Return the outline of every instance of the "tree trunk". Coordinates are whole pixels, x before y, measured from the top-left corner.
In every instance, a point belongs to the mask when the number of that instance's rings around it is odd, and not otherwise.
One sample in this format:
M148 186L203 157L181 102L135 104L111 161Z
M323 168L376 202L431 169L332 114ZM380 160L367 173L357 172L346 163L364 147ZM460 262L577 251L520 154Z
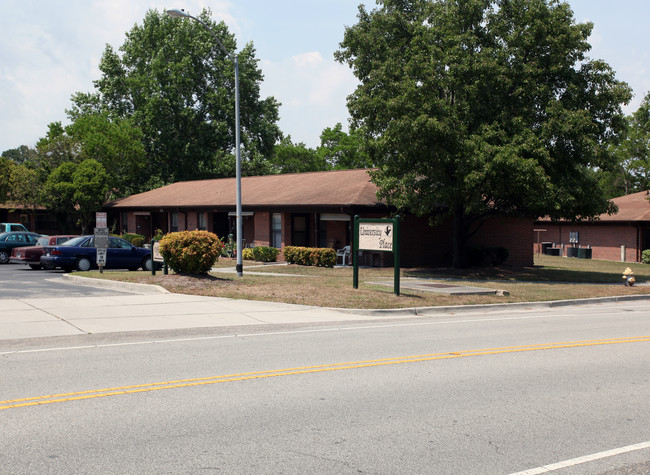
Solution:
M453 220L452 247L452 266L455 268L464 268L468 267L467 256L467 235L465 227L465 214L463 204L457 204L454 209Z

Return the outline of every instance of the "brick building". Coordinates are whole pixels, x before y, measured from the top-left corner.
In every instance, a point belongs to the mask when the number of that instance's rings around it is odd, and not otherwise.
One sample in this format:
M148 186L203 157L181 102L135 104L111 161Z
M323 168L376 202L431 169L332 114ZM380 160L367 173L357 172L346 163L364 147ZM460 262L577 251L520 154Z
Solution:
M650 249L650 203L648 199L650 192L646 191L614 198L612 202L618 206L618 212L612 215L602 214L595 221L587 222L579 222L538 220L535 225L535 252L540 252L544 243L553 249L557 249L557 254L564 256L570 256L575 253L575 248L582 249L590 249L591 258L596 259L627 262L640 262L643 250Z
M377 188L370 180L367 170L339 170L335 171L248 177L242 177L243 238L245 246L273 246L281 249L286 245L340 248L351 244L353 217L376 218L390 217L392 211L376 197ZM116 226L115 231L143 234L148 241L157 229L167 232L202 229L216 233L222 239L235 232L235 178L180 182L109 203L105 207ZM445 266L451 263L451 223L436 227L430 227L428 218L405 215L402 221L402 237L401 260L403 266ZM533 221L499 218L487 222L472 239L469 245L502 246L509 250L508 265L533 265ZM390 264L393 257L366 252L361 258L361 264L374 265Z

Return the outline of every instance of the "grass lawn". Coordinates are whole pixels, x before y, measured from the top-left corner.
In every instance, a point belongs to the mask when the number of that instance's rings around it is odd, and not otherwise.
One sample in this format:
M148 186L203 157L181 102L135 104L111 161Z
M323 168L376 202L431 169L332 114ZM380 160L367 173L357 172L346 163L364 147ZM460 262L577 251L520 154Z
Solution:
M320 268L291 265L263 265L253 262L244 261L244 275L241 279L234 274L213 273L208 276L164 275L159 271L155 277L147 272L97 272L77 273L77 275L159 285L172 292L232 298L281 302L341 308L394 308L543 301L650 293L650 265L546 256L535 256L535 266L522 268L505 267L457 269L402 269L401 276L403 280L411 277L433 279L438 282L509 291L507 296L447 295L430 292L423 292L402 288L400 296L394 295L392 286L371 285L367 282L379 279L392 279L393 268L362 268L359 272L359 289L352 289L352 267ZM634 271L638 285L630 288L623 285L621 276L627 266ZM235 268L234 259L220 259L216 267ZM259 272L269 275L253 275Z

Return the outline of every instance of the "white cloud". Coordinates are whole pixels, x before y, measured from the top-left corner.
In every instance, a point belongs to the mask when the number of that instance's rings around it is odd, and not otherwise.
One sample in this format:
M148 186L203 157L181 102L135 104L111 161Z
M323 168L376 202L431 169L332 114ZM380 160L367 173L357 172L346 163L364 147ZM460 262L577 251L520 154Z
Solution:
M294 142L303 142L312 148L320 144L320 134L325 127L333 127L338 121L346 128L349 116L345 99L356 89L357 81L348 67L337 63L333 60L325 60L320 52L308 52L292 56L276 63L267 61L260 64L265 76L261 89L262 96L273 96L282 104L280 108L280 127L286 135L291 135Z

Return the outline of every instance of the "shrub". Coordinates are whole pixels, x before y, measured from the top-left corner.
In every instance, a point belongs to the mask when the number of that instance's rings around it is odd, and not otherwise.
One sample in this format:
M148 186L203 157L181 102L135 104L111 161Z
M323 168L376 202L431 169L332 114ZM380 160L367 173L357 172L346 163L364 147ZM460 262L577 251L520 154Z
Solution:
M160 241L164 236L164 232L160 229L156 229L155 231L155 235L153 236L152 240Z
M279 253L279 249L272 247L258 246L253 248L245 248L242 253L242 258L246 260L253 260L263 262L275 262Z
M646 264L650 264L650 249L647 249L642 252L642 263Z
M145 238L141 236L137 236L132 239L131 242L132 245L138 247L143 247L144 245Z
M218 259L223 245L216 235L207 231L200 231L184 231L171 233L164 236L160 242L160 251L167 265L176 273L197 274L205 274L209 272L214 264Z
M329 248L313 248L292 246L288 246L283 249L283 251L285 258L289 263L308 266L333 267L336 263L336 250Z
M121 237L121 238L138 247L141 247L144 243L145 237L142 235L138 234L124 233ZM142 244L138 245L133 243L134 239L142 239Z
M254 248L253 247L253 252L254 260L264 262L275 262L279 253L278 249L273 247L259 246Z

